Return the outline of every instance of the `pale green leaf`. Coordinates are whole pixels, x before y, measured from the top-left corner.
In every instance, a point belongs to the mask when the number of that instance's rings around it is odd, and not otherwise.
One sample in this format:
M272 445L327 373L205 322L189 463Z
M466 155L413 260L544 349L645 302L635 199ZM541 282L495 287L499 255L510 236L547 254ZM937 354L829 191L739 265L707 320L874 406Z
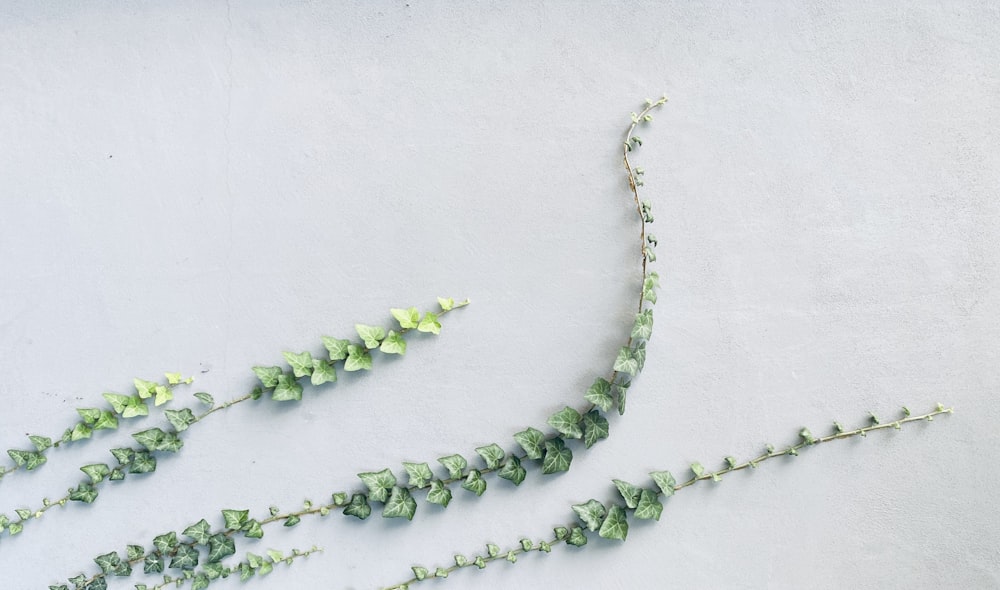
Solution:
M137 378L136 377L133 381L135 387L140 398L144 399L152 397L155 393L156 384L157 383Z
M404 309L394 308L390 310L391 314L397 321L402 329L410 329L417 328L420 318L420 311L415 307L411 307L408 309Z
M631 334L631 337L637 339L648 339L651 337L653 326L653 315L651 309L647 309L638 313L635 318Z
M205 392L198 392L193 395L202 403L210 407L214 405L214 398L209 394Z
M252 370L265 388L272 388L277 386L279 377L283 375L283 370L277 366L268 367L256 366L252 368Z
M188 428L196 419L192 411L187 408L180 410L173 410L171 409L165 410L165 414L168 420L177 432L182 432Z
M29 435L29 439L35 447L38 452L43 452L52 446L52 442L51 438L43 436L33 435Z
M368 351L362 346L352 344L348 346L348 354L344 368L346 371L371 370L372 366L372 360Z
M351 344L349 340L332 338L332 337L323 336L322 338L325 348L329 351L330 360L336 361L346 359L348 354L348 346Z
M632 350L627 347L622 347L619 351L613 367L615 371L625 373L634 376L638 371L639 362L633 356Z
M101 410L93 408L78 408L77 411L80 416L84 424L90 426L94 424L101 415Z
M454 307L455 303L453 298L446 298L438 297L437 300L442 311L451 311Z
M587 544L588 539L582 528L578 527L573 527L566 541L567 544L580 547Z
M358 476L369 489L369 498L374 501L385 502L389 496L389 492L396 486L397 481L390 469L387 468L378 472L369 472L359 473Z
M83 423L77 423L73 428L71 432L70 439L72 441L77 441L90 438L92 434L93 430L91 427Z
M426 498L428 502L440 505L445 507L450 503L452 496L451 490L440 480L432 480Z
M336 382L337 378L335 367L331 362L325 359L317 358L313 360L313 371L311 377L311 382L315 387L326 383Z
M172 400L173 398L173 392L169 387L161 385L157 385L154 391L155 393L154 406L160 406Z
M372 326L361 324L356 324L355 328L359 336L363 341L366 348L371 349L378 348L381 342L386 336L385 330L381 327L377 326Z
M301 400L303 389L302 385L298 383L293 375L283 374L278 376L276 386L272 394L272 399L276 401L296 401Z
M649 474L666 497L672 496L674 494L676 483L675 479L669 471L656 471Z
M438 315L431 312L426 312L416 328L422 332L426 332L436 334L440 334L441 325L438 319Z
M506 452L500 447L494 443L487 446L480 447L475 449L476 453L482 457L486 465L487 469L492 470L497 469L501 464L506 454Z
M483 479L480 471L472 469L466 478L461 487L476 494L477 496L481 496L487 489L487 482Z
M383 353L404 355L406 351L406 342L402 336L402 335L392 330L390 330L388 334L382 342L379 348Z
M282 354L286 361L292 369L294 376L299 378L311 375L313 370L313 359L311 353L307 351L296 353L285 351Z
M421 488L426 487L433 478L433 474L429 466L426 462L422 463L418 463L402 462L409 478L409 485L415 488Z
M438 460L448 471L451 479L457 479L462 478L465 470L468 464L465 458L457 454L439 458Z
M100 415L94 423L93 426L93 430L112 430L118 428L119 423L115 413L107 410L101 410Z

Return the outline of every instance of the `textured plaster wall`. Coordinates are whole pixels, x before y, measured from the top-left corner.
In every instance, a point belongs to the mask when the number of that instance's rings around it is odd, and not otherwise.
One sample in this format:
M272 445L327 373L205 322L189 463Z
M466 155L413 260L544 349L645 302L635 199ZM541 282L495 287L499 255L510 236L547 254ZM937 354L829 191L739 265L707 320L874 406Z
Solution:
M647 96L670 95L635 158L648 171L645 196L654 201L662 291L646 369L633 388L627 415L611 420L611 439L577 455L569 474L543 478L533 469L519 491L496 479L480 500L460 490L448 511L422 505L414 522L350 522L338 516L267 534L252 550L320 545L326 551L254 587L373 588L405 579L411 564L440 565L492 542L508 545L573 520L569 504L613 497L612 476L643 483L647 472L757 453L764 443L788 444L803 424L823 433L832 419L859 423L869 410L888 417L904 404L920 412L940 401L957 407L954 417L822 448L677 494L657 524L634 523L626 544L602 542L453 576L442 588L1000 588L998 437L1000 204L1000 9L995 2L624 2L460 3L456 2L2 2L0 20L0 449L25 444L24 433L58 433L104 391L127 391L133 378L180 370L221 399L250 389L252 365L278 363L281 350L319 350L319 335L350 336L355 322L388 323L388 307L433 305L435 296L472 297L473 306L448 317L440 338L412 338L406 359L380 359L371 375L350 375L293 406L240 406L191 431L181 455L163 459L155 476L107 489L92 507L71 506L0 542L0 588L43 588L92 567L91 557L234 508L293 507L354 485L354 473L471 450L493 441L512 449L511 434L578 400L627 336L638 280L634 221L617 151L629 116ZM55 496L78 479L77 465L108 459L105 448L128 440L121 432L56 456L35 476L18 474L0 484L0 512Z

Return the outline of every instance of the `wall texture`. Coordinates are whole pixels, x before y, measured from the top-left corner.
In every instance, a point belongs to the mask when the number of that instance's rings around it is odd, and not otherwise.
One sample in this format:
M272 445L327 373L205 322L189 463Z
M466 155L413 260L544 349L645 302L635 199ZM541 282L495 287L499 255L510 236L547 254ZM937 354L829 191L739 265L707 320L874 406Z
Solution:
M647 171L645 196L654 202L662 289L646 369L632 389L628 413L611 421L611 439L577 455L570 473L544 478L534 469L519 490L495 478L479 500L460 490L448 511L422 506L413 522L349 522L339 515L268 534L250 550L321 545L325 551L253 587L367 589L403 580L412 564L442 564L494 542L507 546L573 520L569 504L614 497L613 476L642 483L652 468L682 472L692 460L714 468L724 455L749 456L768 442L788 445L802 425L824 434L832 419L858 424L867 414L954 404L957 414L928 424L821 448L677 494L657 524L635 523L625 544L604 541L459 574L433 588L1000 588L998 428L1000 241L1000 8L989 2L755 2L751 3L651 2L233 2L0 2L0 449L25 445L23 433L59 433L105 391L127 391L133 378L180 370L220 400L246 392L254 382L250 366L279 363L281 350L321 350L319 336L351 336L355 322L389 324L388 307L433 305L437 295L472 298L474 305L447 318L440 338L413 338L406 358L378 362L374 371L307 394L295 407L239 406L192 431L180 456L162 459L156 476L109 488L94 506L71 506L0 542L0 588L43 588L94 567L91 558L233 508L291 507L354 486L355 473L472 450L491 441L513 449L511 435L580 397L595 376L605 374L629 329L640 274L635 256L636 225L618 155L623 131L645 97L670 96L634 157ZM16 474L0 483L0 513L54 496L78 480L77 465L106 459L105 447L128 440L124 431L57 455L36 475Z

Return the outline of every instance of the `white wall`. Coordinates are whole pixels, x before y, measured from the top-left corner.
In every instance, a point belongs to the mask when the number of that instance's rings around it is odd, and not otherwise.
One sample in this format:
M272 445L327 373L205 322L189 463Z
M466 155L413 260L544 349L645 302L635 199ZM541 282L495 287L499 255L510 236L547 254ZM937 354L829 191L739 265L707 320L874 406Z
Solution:
M174 370L197 376L195 387L225 400L252 387L251 365L278 363L281 350L321 350L320 335L349 336L356 322L389 324L388 307L433 305L437 295L472 298L473 306L447 317L440 338L413 338L406 359L378 359L375 372L307 393L300 405L242 405L193 428L179 457L162 459L156 475L108 488L95 505L54 511L13 539L0 539L0 587L43 588L93 567L92 557L207 518L218 524L220 508L291 507L355 485L354 473L460 453L493 441L513 449L512 434L581 399L593 377L605 373L628 332L640 275L634 255L637 228L620 164L621 135L643 98L670 95L634 159L648 171L644 196L654 202L663 288L646 370L632 389L628 413L612 419L610 439L577 456L569 474L544 478L533 468L520 490L492 477L482 499L459 490L447 512L422 503L414 522L348 522L340 516L268 533L251 551L319 545L326 551L253 587L373 588L403 580L412 564L441 565L493 542L506 546L573 520L569 504L613 497L612 476L645 484L647 471L758 453L766 441L788 445L803 424L825 434L831 419L860 424L869 410L890 417L901 404L923 412L941 401L958 413L929 424L827 446L677 494L657 525L634 524L626 544L604 541L459 574L430 588L1000 588L997 435L1000 141L1000 9L989 3L681 3L631 2L458 3L401 1L356 3L188 2L1 3L0 25L0 448L24 446L24 433L58 434L105 391L127 391L132 379ZM109 460L104 448L129 440L124 432L57 454L36 475L14 474L0 484L0 513L61 495L82 463Z

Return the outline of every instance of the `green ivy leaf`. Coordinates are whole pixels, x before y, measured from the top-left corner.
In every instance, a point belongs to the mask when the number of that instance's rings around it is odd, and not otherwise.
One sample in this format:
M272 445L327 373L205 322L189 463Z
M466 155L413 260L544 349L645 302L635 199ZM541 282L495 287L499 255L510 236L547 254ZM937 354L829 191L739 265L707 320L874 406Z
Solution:
M568 406L567 406L550 417L546 422L562 434L569 438L582 438L582 429L580 425L581 417L578 411Z
M543 474L550 474L564 471L568 471L573 457L571 449L565 448L564 440L558 437L545 441L545 454L542 465L542 470Z
M163 557L160 553L149 553L144 559L144 566L143 570L145 574L150 575L162 573L165 568L165 565Z
M461 487L476 494L477 496L481 496L487 489L487 482L483 479L480 471L472 469L466 478Z
M639 363L633 356L631 348L626 347L622 347L619 351L613 367L615 371L621 372L633 376L637 375Z
M248 522L249 510L223 509L222 512L226 528L233 530L241 530L244 525Z
M587 526L588 530L593 531L597 530L601 525L607 513L605 506L600 502L594 499L590 499L589 501L583 504L573 505L572 508L577 514L582 522Z
M668 497L674 494L676 483L675 479L669 471L656 471L649 474L665 496Z
M628 531L628 524L625 509L619 505L612 505L609 510L607 516L599 529L598 534L603 538L625 541Z
M258 539L263 537L263 530L260 522L254 519L250 519L243 527L244 533L244 537Z
M324 336L323 335L322 340L325 347L329 353L330 360L334 361L346 359L348 354L348 346L350 345L350 341L345 339L340 339Z
M405 518L411 521L416 511L416 502L412 497L408 489L399 486L392 488L391 494L383 509L382 516L385 518Z
M277 379L277 384L272 394L272 399L276 401L296 401L301 400L303 388L296 380L294 376L282 373Z
M113 408L114 412L125 418L148 415L148 408L144 400L138 396L128 396L112 393L104 393L103 396Z
M167 380L168 384L172 385L176 385L181 383L183 379L182 374L173 372L169 372L164 374L164 375Z
M605 378L598 377L590 387L585 394L585 399L599 408L603 411L607 411L612 407L613 401L611 394L611 385Z
M359 473L358 476L368 488L369 492L368 496L372 500L380 502L386 502L390 492L396 485L397 480L391 471L387 468L378 472L371 472Z
M9 524L7 528L10 536L16 535L23 531L23 524L20 522L15 522Z
M93 425L93 430L113 430L118 428L119 424L117 417L113 412L106 410L101 410L100 415L95 421Z
M260 381L263 387L268 388L272 388L277 386L279 377L283 375L284 373L281 367L275 366L268 367L256 366L252 368L253 371Z
M29 439L35 447L38 452L43 452L52 446L52 441L49 437L34 435L29 435Z
M93 431L91 427L83 423L77 423L73 428L71 432L70 440L74 442L77 441L90 438Z
M337 378L335 367L331 362L324 359L313 359L313 371L311 377L311 381L312 385L317 386L327 383L336 382Z
M544 433L534 428L530 427L525 430L515 434L514 437L525 452L527 458L535 460L542 458L545 438Z
M606 418L595 409L583 415L583 438L585 446L589 448L595 444L598 440L608 438L609 434L609 424Z
M440 480L433 480L431 482L429 491L426 498L428 502L440 505L446 508L452 498L452 491Z
M426 487L433 478L433 473L427 463L416 463L402 462L409 478L409 485L415 488L421 488Z
M16 509L15 512L19 518L23 521L28 520L31 516L33 512L29 509Z
M500 547L492 543L487 543L487 552L488 556L492 558L498 556L500 552Z
M453 309L455 305L455 302L453 298L447 298L437 297L437 300L442 311L449 311Z
M691 472L692 471L696 478L700 478L704 473L704 468L699 462L695 462L690 465Z
M204 590L209 587L211 581L208 575L202 572L195 575L192 582L191 590Z
M438 461L448 470L450 479L459 479L463 477L464 472L468 465L466 459L460 455L456 454L439 458Z
M353 494L350 502L345 508L343 512L345 515L354 516L362 520L366 519L371 513L371 508L366 496L363 494Z
M641 341L631 349L632 358L637 362L637 373L643 370L646 357L646 341Z
M80 470L84 472L90 479L91 483L96 484L100 482L111 473L110 467L105 464L91 464L80 467Z
M628 482L617 479L612 480L625 502L627 507L634 510L637 506L641 490L642 489Z
M516 486L523 482L526 476L526 472L525 468L521 466L521 461L517 456L511 455L507 460L503 467L497 473L498 477L511 481Z
M75 411L81 416L83 423L89 426L94 424L100 416L101 410L94 408L79 408Z
M98 495L96 488L90 482L83 482L70 492L68 496L69 500L87 503L92 503Z
M406 342L400 334L392 330L390 330L388 334L382 342L379 348L383 353L404 355L406 351Z
M292 527L298 524L301 520L300 516L294 515L289 515L282 526L288 527Z
M144 557L145 553L144 547L137 545L129 544L131 545L127 545L126 552L126 559L129 561L135 561L140 559Z
M614 395L617 399L617 408L620 416L624 414L628 388L631 384L629 380L622 382L613 384L612 390Z
M426 579L429 573L429 572L426 568L419 566L414 566L410 569L414 572L414 578L419 581L422 581Z
M172 552L174 548L178 546L178 540L175 532L170 532L154 537L153 544L157 551L164 554Z
M371 349L379 348L380 343L386 336L385 330L381 327L377 326L372 326L361 324L356 324L355 328L359 336L363 341L366 348Z
M580 547L587 544L588 539L583 530L579 527L573 527L569 534L568 538L566 540L567 544Z
M208 563L217 563L226 557L232 555L236 552L234 539L222 533L217 533L208 539L209 550L208 551Z
M212 535L211 532L211 528L207 520L201 519L200 521L184 530L182 534L186 535L200 545L204 545L207 544Z
M494 470L500 466L507 453L495 443L489 445L477 448L475 450L484 460L487 469Z
M155 382L148 381L136 378L133 381L135 387L140 398L145 399L152 397L155 393L157 385Z
M647 309L638 313L635 318L631 334L631 337L637 339L648 339L651 337L653 326L653 317L651 309Z
M198 564L200 555L197 549L187 545L178 545L175 550L170 562L169 567L173 569L190 570L194 570Z
M121 559L117 552L111 552L109 553L97 556L94 560L101 570L103 574L110 575L122 564Z
M23 467L29 471L36 469L47 461L47 459L44 454L34 451L26 451L11 449L7 451L9 455L19 467Z
M345 361L344 369L348 371L367 370L371 370L372 366L372 360L368 351L362 346L352 344L348 346L348 355Z
M117 460L121 466L125 466L131 463L135 455L135 450L128 448L117 448L109 450Z
M157 465L156 458L147 451L136 452L129 467L129 473L136 474L147 473L154 472Z
M396 308L390 309L391 314L397 321L402 329L410 329L417 328L420 318L419 310L415 307L411 307L408 309L404 309Z
M438 315L431 312L426 312L417 327L418 331L423 332L432 333L436 335L440 333L441 327L438 317Z
M299 378L311 375L313 370L313 361L311 353L307 351L300 353L295 353L284 351L283 356L291 368L295 377Z
M168 420L177 432L182 432L187 429L190 425L196 421L196 417L190 409L186 408L180 410L176 410L168 409L164 411Z
M639 500L635 512L635 517L641 519L646 519L659 520L663 509L662 503L658 499L656 493L650 490L643 489L640 494Z
M138 443L150 451L158 451L177 452L183 445L183 441L178 438L176 433L163 431L159 428L154 428L134 433L132 436Z
M200 402L209 407L214 406L214 397L206 392L198 392L193 395L200 401Z

